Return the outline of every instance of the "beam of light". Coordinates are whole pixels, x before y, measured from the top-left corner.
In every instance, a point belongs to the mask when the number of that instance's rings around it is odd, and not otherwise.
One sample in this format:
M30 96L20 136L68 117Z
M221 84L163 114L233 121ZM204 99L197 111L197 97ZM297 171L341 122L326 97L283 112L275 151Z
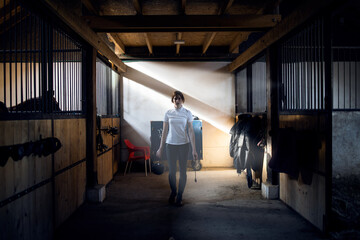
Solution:
M211 105L208 103L210 100L214 102L215 95L213 88L208 96L206 88L196 90L194 94L193 84L185 84L181 82L181 76L174 76L178 81L169 81L167 77L172 71L173 75L180 74L185 67L171 65L170 71L167 66L165 67L168 74L159 74L158 68L150 68L154 65L149 66L140 62L133 62L131 63L126 63L132 68L129 72L129 78L144 85L147 85L149 90L150 88L157 92L157 88L162 88L156 96L156 97L163 96L159 100L153 99L153 102L157 103L165 101L166 105L165 109L169 109L171 105L168 104L172 93L175 89L183 92L186 100L184 106L190 110L193 114L201 119L206 121L227 135L234 122L234 114L232 109L232 111L221 109L222 102L218 103L215 107L216 103ZM221 84L221 81L213 81L212 84ZM202 99L194 97L202 94ZM225 88L228 86L219 86ZM224 100L226 99L219 99L219 101ZM197 77L201 78L201 74ZM139 74L142 76L135 76ZM148 78L145 81L144 78Z

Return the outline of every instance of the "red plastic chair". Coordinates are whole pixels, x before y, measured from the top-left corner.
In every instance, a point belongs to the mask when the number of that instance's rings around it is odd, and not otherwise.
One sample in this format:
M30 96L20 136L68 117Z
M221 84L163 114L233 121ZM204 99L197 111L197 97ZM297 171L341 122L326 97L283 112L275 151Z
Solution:
M129 171L130 173L130 170L132 162L133 161L141 159L144 159L145 165L145 174L147 177L147 166L146 162L148 159L149 165L149 171L151 174L150 149L148 146L134 146L128 139L124 139L124 141L127 147L129 154L125 169L124 173L124 177L125 176L129 162L130 162ZM139 153L137 154L135 156L135 153Z

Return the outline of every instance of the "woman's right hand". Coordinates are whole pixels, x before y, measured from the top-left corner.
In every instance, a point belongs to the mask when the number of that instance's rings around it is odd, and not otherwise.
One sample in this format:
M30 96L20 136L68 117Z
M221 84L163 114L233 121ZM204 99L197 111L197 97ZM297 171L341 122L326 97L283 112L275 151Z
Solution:
M162 150L160 147L156 153L156 157L160 159L161 159L162 154Z

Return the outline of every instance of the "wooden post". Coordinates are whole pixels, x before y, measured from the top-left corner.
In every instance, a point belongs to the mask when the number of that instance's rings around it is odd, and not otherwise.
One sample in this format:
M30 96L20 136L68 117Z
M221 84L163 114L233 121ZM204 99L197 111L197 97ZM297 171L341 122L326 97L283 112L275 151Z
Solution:
M271 47L267 49L266 56L266 61L267 93L267 132L268 130L267 139L267 152L274 156L274 149L276 149L276 133L279 126L279 105L278 96L280 76L279 73L279 64L278 51L277 46L272 45ZM274 185L279 185L279 174L268 168L266 169L270 172L267 173L268 178L267 181ZM268 134L271 130L271 136Z
M96 160L97 156L96 147L96 60L97 52L95 48L89 47L87 52L85 54L85 71L84 75L86 79L85 89L86 103L86 144L87 178L87 188L93 188L97 183L97 164Z
M331 24L332 18L330 14L325 16L324 27L324 39L325 79L325 102L326 122L325 120L326 127L325 168L325 211L323 231L328 233L331 229L332 197L332 121L333 99L333 91L332 80L333 76L332 69L333 64L332 47L332 28Z

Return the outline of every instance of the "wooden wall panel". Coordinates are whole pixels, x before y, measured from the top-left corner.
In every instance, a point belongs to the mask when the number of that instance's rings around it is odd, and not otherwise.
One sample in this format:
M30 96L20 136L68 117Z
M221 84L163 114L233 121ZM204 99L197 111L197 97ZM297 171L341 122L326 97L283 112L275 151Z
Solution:
M121 149L121 145L117 144L119 145L114 146L113 149L113 159L112 163L113 167L113 175L119 170L120 154Z
M53 194L53 184L50 182L9 203L0 209L0 239L51 239L53 234L53 209L54 203ZM0 202L43 181L49 181L52 177L52 155L39 157L31 155L18 161L9 158L6 165L0 168ZM54 131L60 139L63 146L55 155L57 162L57 171L85 158L86 154L85 133L85 119L61 119L54 122L55 127ZM58 176L63 176L56 179L57 191L61 193L60 198L55 201L58 205L55 207L64 206L64 210L57 207L57 213L61 213L56 218L58 224L65 220L73 211L84 202L86 182L86 161L82 163ZM15 145L47 138L52 136L52 124L51 120L20 120L16 121L0 121L0 132L1 136L6 136L0 138L0 146Z
M107 184L111 181L113 177L112 156L112 150L109 151L103 154L97 158L98 164L98 170L97 168L98 174L98 183L106 185Z
M47 184L12 202L11 202L0 209L0 225L1 239L48 239L52 237L52 188L51 184ZM45 157L29 156L15 162L12 158L8 159L7 163L4 167L0 167L1 182L0 189L0 202L13 195L25 190L34 185L42 181L51 177L51 157ZM3 146L25 143L31 141L36 141L40 139L40 135L44 138L51 137L51 120L19 120L17 121L0 121L0 133L3 136L0 141L0 145Z
M119 133L118 135L114 135L116 136L113 138L113 145L114 145L118 144L120 140L120 118L113 118L113 127L116 127L118 129L118 133Z
M299 180L291 179L287 174L281 173L280 176L280 199L282 200L314 225L320 229L323 229L323 217L325 213L325 176L320 173L325 173L325 135L324 131L325 127L324 116L282 115L280 117L280 128L292 127L296 130L311 130L318 131L321 142L321 149L319 149L319 160L315 168L317 168L313 174L311 186L304 184Z
M113 175L119 170L120 154L120 133L120 118L113 118L113 127L115 127L117 128L119 132L118 132L119 134L114 136L113 141Z
M56 228L63 222L83 203L85 199L86 181L86 163L84 162L62 173L55 177L55 217L56 215L55 223Z
M86 124L85 119L60 119L54 121L54 137L56 137L61 141L62 145L59 151L55 153L55 171L58 171L85 158L86 156Z

